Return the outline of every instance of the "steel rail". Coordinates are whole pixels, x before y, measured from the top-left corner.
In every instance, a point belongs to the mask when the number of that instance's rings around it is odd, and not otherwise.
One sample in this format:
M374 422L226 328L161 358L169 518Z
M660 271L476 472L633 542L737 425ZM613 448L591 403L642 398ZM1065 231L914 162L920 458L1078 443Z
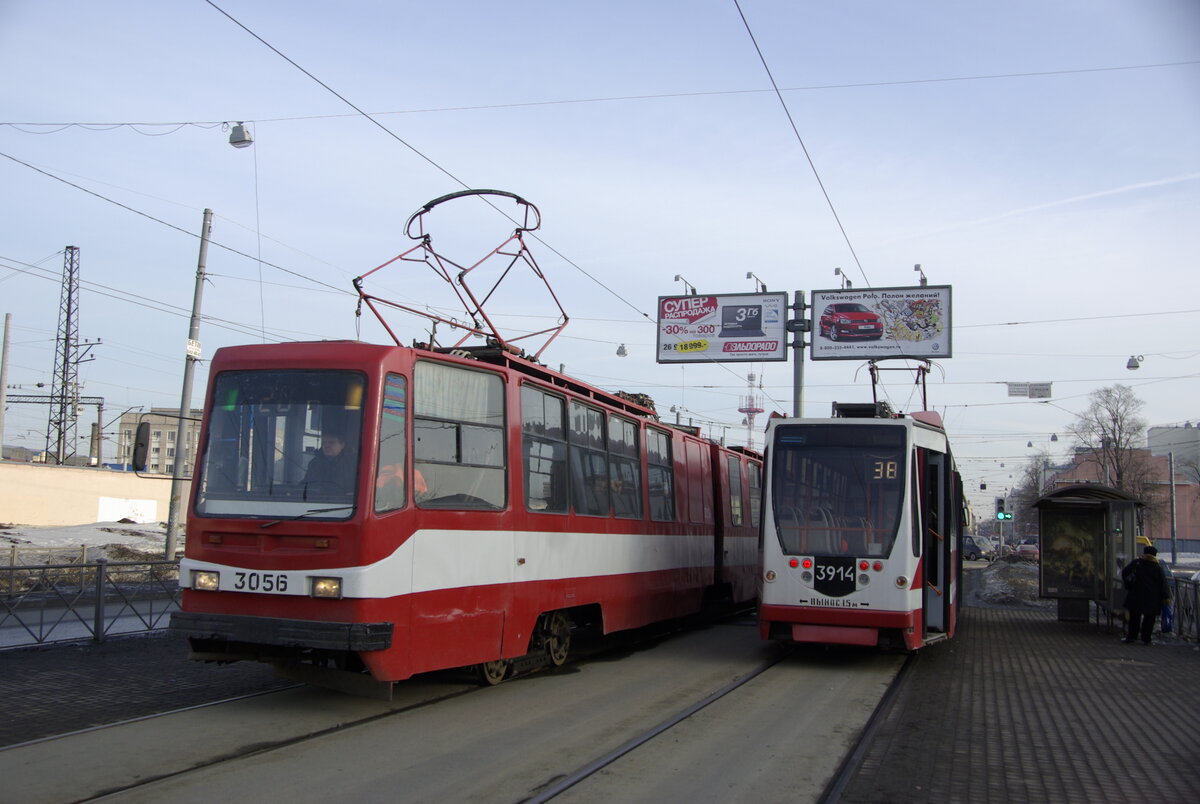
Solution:
M706 697L623 744L612 751L592 761L533 796L521 800L518 804L541 804L552 799L651 740L681 723L708 706L733 692L777 664L791 654L793 650L785 650L772 659L764 662L758 667L739 677Z
M836 804L850 782L861 766L879 727L886 719L919 658L919 653L910 653L895 676L859 735L853 747L846 755L830 782L817 800L817 804Z

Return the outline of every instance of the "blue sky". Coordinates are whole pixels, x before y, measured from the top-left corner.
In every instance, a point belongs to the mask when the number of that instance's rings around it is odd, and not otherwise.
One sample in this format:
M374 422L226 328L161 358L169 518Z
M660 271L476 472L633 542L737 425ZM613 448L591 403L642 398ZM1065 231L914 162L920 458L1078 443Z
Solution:
M1200 5L1186 0L1063 0L1059 2L740 2L753 42L733 0L580 3L540 2L347 3L216 1L217 5L309 73L285 61L204 0L167 3L0 0L0 186L0 312L14 313L9 382L28 390L52 374L63 246L81 248L81 337L104 341L80 369L85 394L105 397L107 417L130 406L177 406L203 208L216 214L201 337L206 354L231 343L356 336L352 279L408 247L403 222L426 201L468 185L516 192L539 206L544 223L533 251L573 321L543 359L599 386L643 392L738 443L747 365L661 367L653 360L655 299L684 291L676 273L706 294L752 291L751 270L774 291L837 288L837 266L859 287L913 285L918 262L932 283L954 286L954 353L929 375L929 405L944 413L969 483L982 504L1033 451L1068 426L1094 389L1120 382L1134 386L1152 426L1200 420L1200 303L1195 299L1200 201ZM827 416L832 401L870 400L871 386L862 363L824 361L805 365L805 414ZM469 262L503 239L511 224L484 207L449 214L434 242ZM396 271L380 287L382 294L443 307L446 291L411 271ZM5 443L43 445L47 412L30 406L8 408ZM759 365L766 410L791 411L792 366ZM531 299L507 299L502 321L516 330L539 328L553 311ZM902 411L920 407L910 375L891 371L881 394ZM1051 405L1008 397L1004 382L1053 381ZM756 41L820 178L819 185L755 49ZM222 123L248 124L255 145L233 150ZM404 338L421 337L426 325L404 317L393 322ZM381 341L382 330L364 321L361 337ZM1131 353L1145 357L1137 373L1124 368ZM313 78L371 115L367 120Z

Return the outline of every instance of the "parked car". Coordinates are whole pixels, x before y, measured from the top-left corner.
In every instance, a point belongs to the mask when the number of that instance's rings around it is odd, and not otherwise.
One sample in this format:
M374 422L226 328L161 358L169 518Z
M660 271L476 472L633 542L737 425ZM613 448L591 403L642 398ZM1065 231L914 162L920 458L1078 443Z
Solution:
M861 303L834 303L826 306L819 319L819 334L835 341L845 338L856 338L879 339L883 336L883 322L880 316Z
M965 560L993 560L996 556L996 552L994 547L990 541L980 536L968 536L964 539L963 548L963 552Z
M1040 548L1038 542L1031 540L1026 540L1016 546L1016 557L1036 561L1040 559Z

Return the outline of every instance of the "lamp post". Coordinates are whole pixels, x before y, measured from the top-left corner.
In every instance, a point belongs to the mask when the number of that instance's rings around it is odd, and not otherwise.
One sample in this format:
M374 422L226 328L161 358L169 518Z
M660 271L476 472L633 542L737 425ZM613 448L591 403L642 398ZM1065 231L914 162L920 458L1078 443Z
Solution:
M920 286L927 286L927 279L922 269L920 264L915 264L913 271L919 273L919 282Z
M682 275L676 274L673 281L681 282L683 283L686 295L698 295L695 286L690 284Z
M835 267L833 275L841 277L841 285L842 289L852 288L852 282L847 277L840 267Z

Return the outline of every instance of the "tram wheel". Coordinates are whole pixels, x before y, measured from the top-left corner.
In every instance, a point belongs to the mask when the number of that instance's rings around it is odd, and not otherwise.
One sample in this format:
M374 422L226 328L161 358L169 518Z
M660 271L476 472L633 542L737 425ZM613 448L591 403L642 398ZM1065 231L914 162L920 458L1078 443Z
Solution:
M511 667L510 661L502 659L483 663L478 666L478 672L480 680L484 685L493 686L499 684L507 677Z
M558 667L566 662L570 646L570 623L566 612L559 610L545 616L542 625L546 652L552 665Z

